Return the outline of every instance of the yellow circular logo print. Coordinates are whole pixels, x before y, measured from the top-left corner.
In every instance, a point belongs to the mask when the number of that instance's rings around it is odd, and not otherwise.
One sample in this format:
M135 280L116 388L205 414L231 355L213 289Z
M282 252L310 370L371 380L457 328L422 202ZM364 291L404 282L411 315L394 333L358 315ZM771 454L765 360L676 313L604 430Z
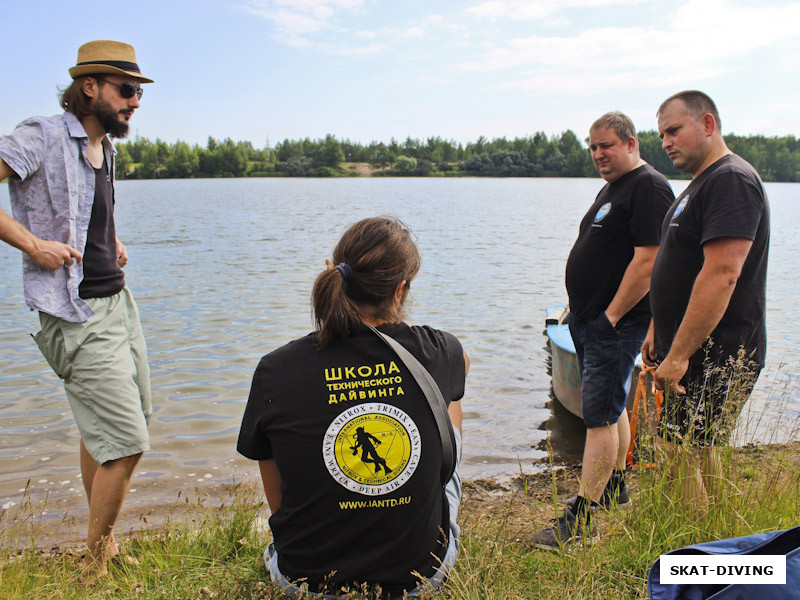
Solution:
M406 483L417 467L421 453L421 439L417 426L407 413L394 406L381 403L367 403L348 408L335 418L327 430L323 443L323 455L327 469L333 478L348 490L366 495L382 495L396 490Z

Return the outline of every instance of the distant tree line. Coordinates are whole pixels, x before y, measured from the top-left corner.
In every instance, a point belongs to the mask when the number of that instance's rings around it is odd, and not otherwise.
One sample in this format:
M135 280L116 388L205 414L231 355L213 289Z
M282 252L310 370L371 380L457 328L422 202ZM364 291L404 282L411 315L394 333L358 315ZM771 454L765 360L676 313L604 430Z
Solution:
M589 151L573 131L568 130L557 136L548 136L542 132L526 137L509 140L505 137L489 140L482 136L475 141L464 144L436 137L421 140L408 138L402 143L393 139L388 143L374 141L366 145L328 135L323 139L284 140L271 148L256 149L250 142L235 142L228 138L221 141L209 137L205 147L180 141L173 144L141 138L117 144L117 179L232 177L330 177L359 175L353 163L367 163L372 167L374 176L478 176L503 177L596 177ZM732 150L753 164L765 181L800 182L800 143L795 136L772 137L727 135L725 139ZM674 168L661 146L661 141L655 131L639 132L641 156L669 178L680 179L688 176Z

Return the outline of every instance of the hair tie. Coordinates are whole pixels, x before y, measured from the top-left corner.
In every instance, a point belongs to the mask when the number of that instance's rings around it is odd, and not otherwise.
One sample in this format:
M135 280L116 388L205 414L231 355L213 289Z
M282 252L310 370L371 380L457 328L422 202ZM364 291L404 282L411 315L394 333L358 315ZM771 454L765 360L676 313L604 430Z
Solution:
M335 267L341 274L345 282L349 282L352 277L352 271L351 267L347 264L343 262Z

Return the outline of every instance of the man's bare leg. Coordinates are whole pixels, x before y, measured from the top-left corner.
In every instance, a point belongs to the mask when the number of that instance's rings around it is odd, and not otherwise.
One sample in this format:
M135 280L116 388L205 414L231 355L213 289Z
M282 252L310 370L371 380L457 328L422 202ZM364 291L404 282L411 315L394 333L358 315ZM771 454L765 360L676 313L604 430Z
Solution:
M133 473L142 453L110 461L100 466L90 455L81 441L80 461L84 486L89 504L89 525L87 539L88 558L87 563L91 569L103 572L107 569L107 560L119 553L113 535L113 528L122 506Z
M91 506L92 487L95 474L100 465L91 457L86 449L82 440L80 441L80 464L83 484L87 498L87 503ZM113 558L119 554L119 551L115 541L113 530L109 537L107 545L107 554L108 558Z
M670 482L678 482L681 496L685 506L693 508L703 514L708 510L710 497L704 481L703 470L698 466L705 462L702 455L693 449L669 442L660 437L656 437L657 448L662 455L667 467L666 474Z
M702 476L706 491L713 498L718 501L721 500L723 493L723 468L720 453L715 447L707 447L702 450L703 455L702 459Z
M615 468L619 471L625 471L626 467L626 459L627 453L630 443L631 435L630 424L627 409L623 409L622 413L617 424L618 442L618 451Z
M589 429L588 428L583 458L580 489L580 495L594 502L599 502L617 460L619 444L618 429L616 425L608 425Z

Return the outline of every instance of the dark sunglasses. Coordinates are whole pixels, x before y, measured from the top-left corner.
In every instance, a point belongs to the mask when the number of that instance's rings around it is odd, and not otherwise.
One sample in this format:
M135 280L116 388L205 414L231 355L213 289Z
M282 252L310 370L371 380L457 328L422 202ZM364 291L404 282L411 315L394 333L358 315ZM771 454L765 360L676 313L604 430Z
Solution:
M126 82L119 84L112 82L108 80L104 80L104 82L116 86L119 90L120 96L125 99L129 99L135 95L139 101L143 94L143 88L130 82Z

